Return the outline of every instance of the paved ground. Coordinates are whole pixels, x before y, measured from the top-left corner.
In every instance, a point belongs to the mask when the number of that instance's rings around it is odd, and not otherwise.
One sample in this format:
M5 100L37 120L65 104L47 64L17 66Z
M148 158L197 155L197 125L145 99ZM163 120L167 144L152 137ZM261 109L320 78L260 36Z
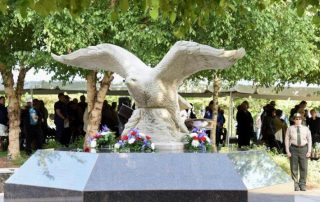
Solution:
M305 192L295 192L295 202L319 202L320 200L320 189L312 189L314 190L309 190Z
M314 190L309 190L305 192L294 192L295 196L295 202L320 202L320 189L312 189ZM3 193L0 193L0 202L3 202Z

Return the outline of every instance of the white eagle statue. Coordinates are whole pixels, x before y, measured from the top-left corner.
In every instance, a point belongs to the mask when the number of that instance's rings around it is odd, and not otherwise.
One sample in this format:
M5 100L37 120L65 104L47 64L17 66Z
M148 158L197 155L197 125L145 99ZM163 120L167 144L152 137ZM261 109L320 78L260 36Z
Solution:
M188 131L180 116L180 110L185 109L189 107L189 103L178 94L178 89L185 79L191 75L202 70L217 69L223 69L232 65L246 54L243 48L227 51L223 49L216 49L209 46L189 41L177 41L156 67L150 68L136 56L128 51L118 46L111 44L102 44L81 49L66 55L59 56L52 54L52 56L55 60L68 65L93 70L104 70L114 72L118 74L124 78L130 94L135 102L136 108L128 122L122 134L126 134L131 128L137 128L142 132L151 136L153 141L156 145L167 144L181 144L182 138Z

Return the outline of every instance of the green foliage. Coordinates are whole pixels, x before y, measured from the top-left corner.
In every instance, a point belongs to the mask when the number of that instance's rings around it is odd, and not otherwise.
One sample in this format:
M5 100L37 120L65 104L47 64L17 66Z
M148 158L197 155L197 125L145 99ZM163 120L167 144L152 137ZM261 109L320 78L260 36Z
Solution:
M20 155L20 157L12 161L13 164L17 166L21 166L28 160L30 156L25 153L26 152L21 152Z
M6 157L7 155L7 151L0 151L0 157Z
M116 143L116 137L114 132L108 132L108 133L97 139L97 147L100 148L105 147L109 145L113 145L112 146Z
M63 148L64 146L58 142L54 140L50 140L42 147L45 149L56 149Z
M69 144L68 148L75 149L81 149L83 148L84 138L85 137L78 137L70 144Z
M157 64L170 47L176 40L173 36L169 21L157 21L151 20L149 16L137 9L130 9L126 12L117 14L117 20L113 21L114 14L111 9L107 9L101 5L103 1L95 1L92 6L80 14L77 18L73 18L68 11L64 10L56 13L46 18L44 32L47 36L45 42L49 51L58 54L65 54L90 45L96 45L102 43L110 43L119 45L127 49L135 54L147 64L153 65ZM75 75L86 76L86 71L72 67L67 68L63 65L52 61L47 70L55 72L55 78L62 80L68 81Z
M43 20L37 15L33 12L29 11L27 12L25 17L22 17L20 13L16 11L11 10L7 10L6 14L0 12L0 63L6 66L10 70L14 69L16 65L22 66L28 69L32 68L32 67L37 69L45 66L46 61L50 55L45 52L43 29Z
M296 82L305 81L309 83L319 83L315 76L319 73L318 54L319 54L314 42L318 40L312 20L310 16L299 17L291 6L282 2L272 4L262 11L256 6L258 1L244 1L240 4L235 4L235 10L231 12L225 12L224 17L220 17L212 13L206 29L200 27L196 27L197 32L191 32L189 36L192 40L220 48L231 49L242 47L246 49L246 56L235 64L232 68L218 72L221 79L227 81L232 85L241 79L254 81L255 85L268 86L277 85L279 88L290 82L294 83ZM205 71L194 76L194 78L211 80L212 76L212 71ZM243 8L248 12L242 12ZM312 71L314 76L310 77Z

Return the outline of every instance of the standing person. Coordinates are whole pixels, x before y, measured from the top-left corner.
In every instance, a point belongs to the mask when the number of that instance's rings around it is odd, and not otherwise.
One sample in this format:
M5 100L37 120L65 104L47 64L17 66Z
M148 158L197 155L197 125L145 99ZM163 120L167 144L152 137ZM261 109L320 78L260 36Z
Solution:
M42 117L41 123L43 136L43 140L44 144L47 138L48 129L48 125L47 120L49 115L48 112L47 108L46 108L43 100L39 100L39 111Z
M8 114L7 107L5 107L5 98L6 97L2 96L0 98L0 124L7 126L8 126Z
M253 128L253 119L251 113L247 110L249 109L249 105L248 101L244 101L238 108L238 112L237 113L236 118L238 125L237 124L238 143L238 147L241 148L241 146L250 146L250 139L252 136L254 131Z
M284 152L285 152L285 148L284 144L285 136L287 128L287 125L284 119L282 119L283 111L279 109L277 109L276 112L276 116L274 120L275 129L276 129L275 137L276 141L281 148L281 151Z
M81 134L79 135L85 135L85 133L83 129L84 128L84 124L83 119L85 111L88 105L88 103L86 101L86 97L83 95L81 95L80 98L80 102L78 103L78 107L80 112L79 117L80 118L79 127Z
M294 125L293 116L296 113L301 113L299 112L304 111L304 116L301 116L305 118L306 118L308 114L308 111L306 110L307 102L303 100L303 101L300 102L298 106L297 104L292 110L291 108L290 114L290 118L289 116L290 121L290 125Z
M65 103L65 96L63 93L59 93L58 96L59 101L57 101L54 105L54 122L56 126L56 139L61 143L63 143L63 138L62 140L64 133L64 124L66 120L67 122L67 107Z
M5 107L5 98L6 97L2 96L0 98L0 152L3 148L3 138L7 137L8 135L8 131L7 133L8 127L8 114L7 107Z
M301 124L303 116L299 113L295 113L293 116L294 125L290 126L287 130L285 139L285 143L287 155L290 159L290 166L292 178L294 181L294 187L295 191L306 191L306 183L308 164L308 157L310 157L312 144L311 133L309 129ZM300 172L300 179L297 178Z
M275 139L276 129L275 125L276 109L269 105L266 110L266 115L264 119L263 119L261 131L262 139L261 139L266 145L266 146L270 148L277 147L276 141Z
M317 118L317 113L315 109L313 109L309 112L311 113L311 118L307 118L307 125L309 128L311 132L312 139L312 143L315 144L316 142L320 142L320 119L318 116Z
M35 149L41 149L43 141L42 138L41 118L42 119L41 115L39 111L39 101L36 99L33 100L33 106L32 104L32 100L28 100L28 107L26 108L27 112L25 115L25 120L26 138L26 151L29 156L32 152L32 142L35 141Z

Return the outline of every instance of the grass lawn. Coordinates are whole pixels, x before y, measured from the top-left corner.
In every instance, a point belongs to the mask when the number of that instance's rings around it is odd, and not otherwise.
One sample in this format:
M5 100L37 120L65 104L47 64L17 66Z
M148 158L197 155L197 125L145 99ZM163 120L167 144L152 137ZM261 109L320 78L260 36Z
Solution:
M23 151L21 153L21 157L17 158L19 159L13 160L11 161L7 159L7 151L0 151L0 168L9 167L20 167L27 159L28 161L29 156Z
M7 155L7 151L0 151L0 157L6 157Z

